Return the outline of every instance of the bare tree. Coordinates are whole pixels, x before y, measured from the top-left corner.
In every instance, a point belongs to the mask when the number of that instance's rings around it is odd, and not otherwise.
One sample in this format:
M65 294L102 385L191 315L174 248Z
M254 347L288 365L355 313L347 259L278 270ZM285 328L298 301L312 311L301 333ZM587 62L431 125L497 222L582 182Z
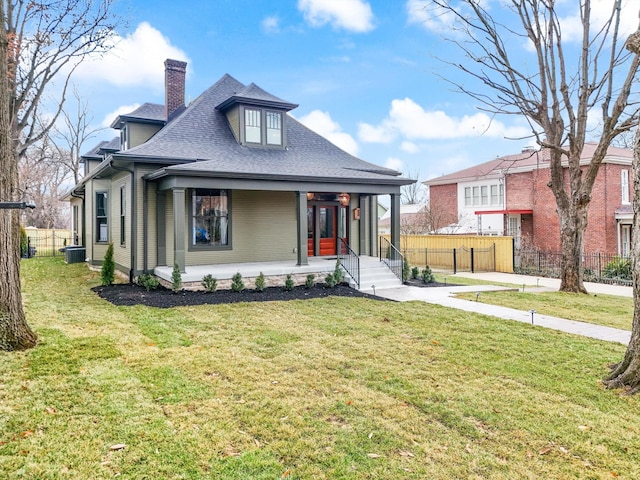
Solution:
M73 94L75 101L75 112L71 112L66 106L61 112L64 126L60 126L56 125L50 135L52 145L58 149L58 160L63 164L73 177L74 184L78 184L82 175L80 169L81 157L85 143L96 135L96 134L104 128L96 128L92 126L93 118L90 113L87 101L81 97L76 88L73 88Z
M581 0L577 5L581 30L579 46L570 45L562 36L559 6L574 4L549 0L507 0L498 21L486 7L489 2L476 0L432 0L433 12L454 20L449 38L464 54L469 62L452 64L480 84L477 88L452 81L457 88L480 102L483 109L493 114L522 115L528 120L537 143L550 150L550 187L555 197L560 227L562 251L560 291L585 292L581 257L592 189L600 166L613 139L637 124L639 110L637 100L631 97L631 88L640 66L640 54L626 51L619 31L623 0L613 0L609 17L600 24L592 17L591 0ZM588 165L581 164L581 156L589 131L588 117L600 111L600 125L595 139L598 145ZM530 47L531 54L526 50L525 43Z
M0 139L0 201L21 201L18 185L18 158L24 155L29 147L43 138L56 122L63 106L68 85L72 74L81 61L89 55L104 51L110 46L109 38L115 27L112 14L113 0L53 0L46 2L35 0L1 0L0 5ZM20 281L19 217L17 210L0 210L0 270L3 280L0 284L0 350L18 350L33 347L38 339L26 322L21 300ZM37 122L54 79L59 79L59 99L46 124Z
M410 178L415 178L416 182L401 187L401 202L406 205L418 205L426 202L427 196L423 183L419 181L420 173L419 171L413 172L409 171L407 176Z
M65 152L51 146L48 135L40 142L29 148L19 161L20 190L23 198L30 200L37 205L36 209L25 210L22 217L24 224L41 228L59 228L68 227L68 215L65 215L69 205L59 199L65 191L64 185L69 179L69 171L65 161L68 156Z

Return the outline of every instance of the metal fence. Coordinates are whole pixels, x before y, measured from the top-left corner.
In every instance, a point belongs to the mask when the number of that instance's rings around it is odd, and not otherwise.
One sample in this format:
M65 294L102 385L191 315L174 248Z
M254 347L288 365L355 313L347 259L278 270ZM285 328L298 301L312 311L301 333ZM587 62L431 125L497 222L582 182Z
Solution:
M65 247L72 244L72 238L65 236L52 233L51 234L42 236L27 236L27 245L26 250L22 251L21 253L24 258L41 257L48 257L65 256L64 246Z
M582 254L581 259L584 270L584 280L591 282L611 283L627 285L632 285L632 269L630 257L602 253ZM562 254L558 252L552 252L533 250L515 250L514 255L514 273L533 274L548 277L559 277Z
M461 271L496 271L496 244L486 248L473 248L463 247L447 249L421 248L406 248L401 251L411 266L415 266L424 267L428 266L433 269L439 269L450 270L454 272Z

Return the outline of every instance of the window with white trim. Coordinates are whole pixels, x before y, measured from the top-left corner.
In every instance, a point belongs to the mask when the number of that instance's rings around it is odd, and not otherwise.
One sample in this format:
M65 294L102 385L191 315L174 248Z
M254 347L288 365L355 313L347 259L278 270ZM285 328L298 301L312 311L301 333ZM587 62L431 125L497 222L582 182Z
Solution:
M629 193L629 170L621 170L621 204L630 204Z
M126 190L124 184L120 188L120 245L124 246L126 242Z

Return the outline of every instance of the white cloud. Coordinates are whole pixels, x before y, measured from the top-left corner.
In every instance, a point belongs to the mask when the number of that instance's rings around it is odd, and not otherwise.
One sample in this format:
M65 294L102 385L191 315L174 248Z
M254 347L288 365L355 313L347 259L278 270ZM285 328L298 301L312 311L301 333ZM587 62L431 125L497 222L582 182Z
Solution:
M104 81L120 87L146 86L152 89L159 90L163 88L164 80L164 61L169 58L188 62L188 56L180 49L172 45L169 40L158 30L143 21L131 35L123 37L117 36L114 40L114 48L104 55L88 59L81 64L76 71L75 75L84 81Z
M442 110L425 110L410 98L392 100L389 116L377 126L361 124L360 129L362 141L372 142L384 139L392 139L398 135L407 140L434 139L448 139L481 136L503 138L517 138L525 136L530 133L528 129L521 127L510 127L498 121L483 113L477 113L473 115L466 115L461 118L452 117ZM406 144L406 148L413 149L413 144Z
M263 31L270 34L279 33L280 29L280 18L276 15L266 17L262 20L261 25Z
M131 113L141 105L137 103L130 105L124 105L119 107L113 111L105 115L101 123L101 127L105 128L109 128L111 124L119 115Z
M386 161L384 167L389 168L397 171L401 171L404 165L403 161L397 158L393 157L389 157Z
M396 136L396 134L392 128L384 121L380 126L375 126L365 123L360 123L358 127L358 138L362 141L370 143L378 143L389 144Z
M452 33L456 19L453 13L446 9L424 0L407 0L405 7L407 15L407 20L409 24L417 24L421 25L427 30L437 33Z
M353 155L358 155L358 147L357 143L352 136L347 133L343 132L341 127L338 123L333 121L329 113L315 110L300 118L298 120L310 129L323 136L340 148Z
M403 141L400 147L402 151L412 154L418 153L421 149L415 143L408 141Z
M306 21L314 27L320 27L330 23L335 29L342 29L359 33L369 31L374 28L373 21L373 14L369 3L362 0L298 0L298 8L303 14Z

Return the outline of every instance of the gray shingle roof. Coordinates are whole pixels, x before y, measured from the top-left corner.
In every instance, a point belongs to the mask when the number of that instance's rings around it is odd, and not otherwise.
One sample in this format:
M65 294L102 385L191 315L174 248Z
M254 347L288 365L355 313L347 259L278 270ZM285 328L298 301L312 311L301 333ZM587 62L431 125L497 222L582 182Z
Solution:
M132 112L118 116L111 124L111 128L120 128L123 122L128 121L135 121L151 123L164 123L166 119L166 113L164 105L149 103L144 103Z
M287 144L285 149L240 146L233 135L224 113L216 107L240 93L244 95L261 95L264 100L285 102L264 92L255 86L249 88L227 74L191 103L180 115L173 119L146 143L115 155L120 159L137 159L168 161L181 159L188 163L167 167L164 171L168 174L217 175L263 176L334 178L349 181L379 181L383 183L408 184L414 181L399 177L399 172L366 162L345 152L320 135L312 131L290 116L285 119Z

